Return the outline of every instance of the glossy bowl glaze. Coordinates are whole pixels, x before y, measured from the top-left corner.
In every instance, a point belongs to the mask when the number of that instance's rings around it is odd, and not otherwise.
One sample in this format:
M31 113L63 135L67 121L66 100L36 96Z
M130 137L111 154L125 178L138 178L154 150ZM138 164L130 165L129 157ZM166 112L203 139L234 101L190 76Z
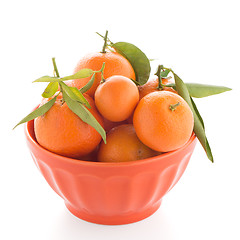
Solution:
M194 134L187 144L183 147L177 150L147 159L129 162L115 163L110 163L92 162L73 159L61 156L46 150L37 143L34 133L34 121L29 121L25 127L25 132L29 149L35 163L50 186L58 195L64 199L66 206L71 213L81 219L95 223L111 225L115 225L131 223L139 221L153 214L159 207L163 197L179 180L186 168L194 149L196 142L196 138Z

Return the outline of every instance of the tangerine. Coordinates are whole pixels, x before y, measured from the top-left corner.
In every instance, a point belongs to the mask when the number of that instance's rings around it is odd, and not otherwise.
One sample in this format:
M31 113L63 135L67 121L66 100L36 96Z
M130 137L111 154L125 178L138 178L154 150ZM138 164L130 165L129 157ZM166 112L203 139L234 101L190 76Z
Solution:
M34 120L34 129L37 141L42 146L50 151L67 157L78 158L89 153L93 151L101 141L101 137L99 133L91 126L84 122L74 113L70 110L66 103L63 103L61 98L57 98L56 102L54 104L48 112ZM91 107L89 110L100 124L103 125L103 120L97 111L93 99L86 94L84 94ZM40 105L42 105L51 99L43 99Z
M126 77L117 75L108 78L106 81L99 85L95 93L95 103L98 110L104 118L113 122L118 122L126 120L130 116L137 104L139 100L139 94L138 89L136 85L133 81Z
M136 131L137 136L144 144L153 149L157 151L164 152L175 150L183 146L188 141L192 134L193 130L194 121L193 114L188 104L182 97L177 94L173 93L169 91L156 91L148 94L141 99L135 110L133 118L133 124Z
M155 156L161 154L151 149L145 145L139 140L137 136L134 128L132 124L123 124L111 129L108 133L106 138L108 142L105 144L102 142L99 149L98 156L98 161L103 162L123 162L139 160Z
M87 68L91 69L94 71L99 71L104 63L105 63L105 65L103 73L103 78L106 79L114 75L121 75L135 80L135 73L131 65L128 60L118 53L113 51L107 52L101 52L91 53L86 55L81 59L79 61L76 66L74 70L74 73L78 72L80 69ZM91 77L87 77L89 78L80 79L76 79L66 82L69 86L76 87L79 89L86 85L88 81L89 81ZM94 82L92 86L86 93L93 97L96 90L102 78L100 72L99 72L97 73L96 73Z
M158 78L156 75L152 75L147 82L143 85L138 86L139 94L139 99L140 101L143 97L152 92L159 91L158 86L159 85ZM173 81L171 79L167 78L162 78L162 84L167 85L165 84L173 83ZM128 123L133 124L133 118L134 110L127 120ZM178 93L171 87L164 87L163 90L170 91L176 93Z

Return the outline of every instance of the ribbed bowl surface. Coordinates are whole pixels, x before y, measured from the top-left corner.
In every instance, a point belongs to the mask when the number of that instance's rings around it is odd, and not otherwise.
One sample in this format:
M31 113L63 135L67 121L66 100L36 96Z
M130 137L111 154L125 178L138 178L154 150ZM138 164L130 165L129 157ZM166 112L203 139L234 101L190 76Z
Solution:
M48 183L55 192L63 198L67 207L71 213L80 218L87 221L102 224L123 224L135 222L143 219L154 213L159 207L163 197L179 180L186 168L196 143L196 137L193 135L187 144L180 149L151 158L137 161L120 163L106 163L82 161L64 157L53 153L41 147L36 141L34 134L34 122L31 121L26 124L25 132L28 146L35 163Z

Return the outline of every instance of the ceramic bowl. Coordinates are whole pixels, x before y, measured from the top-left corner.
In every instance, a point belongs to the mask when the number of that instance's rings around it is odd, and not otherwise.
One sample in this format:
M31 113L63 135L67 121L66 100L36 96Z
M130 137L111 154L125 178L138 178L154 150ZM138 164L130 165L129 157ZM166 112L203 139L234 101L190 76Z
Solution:
M192 136L185 146L175 151L170 152L154 157L142 160L128 162L114 163L106 163L78 160L61 156L46 150L37 143L34 133L34 121L30 121L25 126L25 134L30 152L36 165L50 186L64 201L66 206L71 213L77 217L86 221L100 224L113 225L117 225L131 223L139 221L153 214L160 206L162 199L167 192L171 190L178 181L184 172L187 166L197 141L195 135Z

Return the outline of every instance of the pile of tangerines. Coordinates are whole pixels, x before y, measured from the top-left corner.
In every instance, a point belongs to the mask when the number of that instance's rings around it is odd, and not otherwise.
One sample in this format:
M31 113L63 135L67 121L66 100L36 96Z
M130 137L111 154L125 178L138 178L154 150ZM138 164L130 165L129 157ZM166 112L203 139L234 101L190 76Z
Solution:
M74 76L60 79L56 65L55 59L53 59L55 74L45 91L45 97L32 115L24 119L21 123L34 119L34 129L37 142L43 147L54 153L68 157L84 160L107 162L117 162L138 160L151 157L180 148L186 144L193 133L194 123L194 115L188 103L171 87L165 87L173 82L171 77L164 76L164 70L157 71L156 75L150 76L148 67L147 73L143 72L141 66L133 65L134 56L128 58L128 51L119 52L117 48L107 46L107 33L105 34L103 51L89 54L80 59L74 70L74 74L81 73L85 70L91 70L89 75ZM134 57L141 64L141 54ZM146 80L141 82L145 75Z

